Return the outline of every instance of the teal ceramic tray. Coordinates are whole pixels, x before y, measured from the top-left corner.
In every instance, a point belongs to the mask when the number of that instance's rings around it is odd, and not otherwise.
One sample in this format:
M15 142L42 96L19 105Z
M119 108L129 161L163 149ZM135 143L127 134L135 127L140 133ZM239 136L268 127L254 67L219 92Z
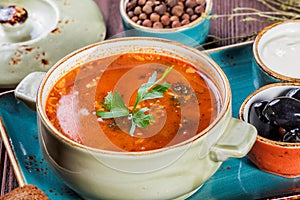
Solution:
M28 109L25 105L14 98L13 91L2 93L0 97L0 114L4 126L0 126L2 137L9 154L17 178L20 185L29 184L34 184L44 191L51 199L79 199L79 197L56 178L48 168L41 153L38 143L38 136L36 122L36 113ZM219 170L191 197L187 200L210 199L231 199L241 199L245 200L250 199L259 199L273 196L286 196L300 192L300 178L290 179L284 178L258 170L246 157L239 159L230 159L223 163ZM255 77L252 74L251 68L252 52L252 43L245 43L245 44L212 50L207 52L223 69L227 75L230 81L233 94L233 115L237 118L239 108L243 100L255 89L253 81ZM199 173L205 173L200 170Z

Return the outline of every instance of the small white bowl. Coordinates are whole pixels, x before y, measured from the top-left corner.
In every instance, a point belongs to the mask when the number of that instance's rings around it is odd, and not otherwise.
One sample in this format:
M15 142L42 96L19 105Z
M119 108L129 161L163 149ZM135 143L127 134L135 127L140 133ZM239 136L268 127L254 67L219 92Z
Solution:
M300 20L287 20L289 21L279 22L271 25L265 28L259 33L254 42L253 49L254 58L253 65L254 72L257 73L258 79L258 86L262 86L274 82L300 82L300 68L299 64L300 48Z

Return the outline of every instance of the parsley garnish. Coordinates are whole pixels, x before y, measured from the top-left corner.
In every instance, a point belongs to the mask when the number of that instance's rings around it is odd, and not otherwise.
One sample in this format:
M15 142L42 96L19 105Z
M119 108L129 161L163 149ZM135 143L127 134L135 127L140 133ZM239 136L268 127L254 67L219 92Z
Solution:
M144 107L137 110L137 106L143 101L151 99L162 98L164 94L169 88L170 84L165 82L161 84L159 84L167 75L171 71L173 67L168 67L164 72L160 79L156 80L157 76L156 70L149 79L147 83L142 84L139 88L137 94L136 101L131 112L129 110L125 104L120 94L116 90L114 93L110 91L104 100L104 106L109 112L104 111L100 110L95 113L103 119L108 118L115 118L128 116L128 120L131 120L131 127L129 132L132 137L137 126L142 128L146 128L149 125L151 120L154 120L153 116L149 113L145 113L150 110L148 107Z

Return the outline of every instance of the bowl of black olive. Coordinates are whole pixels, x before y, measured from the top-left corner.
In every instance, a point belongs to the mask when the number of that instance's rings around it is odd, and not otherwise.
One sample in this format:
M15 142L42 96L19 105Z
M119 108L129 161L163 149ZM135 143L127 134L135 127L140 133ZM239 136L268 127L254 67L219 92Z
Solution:
M209 32L210 26L212 7L212 0L120 0L120 12L124 29L124 35L128 37L133 36L154 37L167 39L176 41L193 47L200 48L203 43L205 42Z
M300 94L300 83L271 83L273 84L266 85L258 89L248 96L242 104L239 111L239 118L255 126L258 133L256 141L253 147L248 154L248 158L260 169L267 172L288 178L299 177L300 175Z

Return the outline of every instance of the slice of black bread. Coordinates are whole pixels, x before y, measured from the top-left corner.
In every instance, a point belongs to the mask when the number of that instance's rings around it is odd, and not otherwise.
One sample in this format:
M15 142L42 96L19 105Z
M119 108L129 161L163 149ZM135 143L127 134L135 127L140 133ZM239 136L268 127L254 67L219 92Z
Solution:
M44 192L42 191L37 187L33 185L28 184L21 187L19 187L15 189L1 197L0 196L0 200L50 200Z

